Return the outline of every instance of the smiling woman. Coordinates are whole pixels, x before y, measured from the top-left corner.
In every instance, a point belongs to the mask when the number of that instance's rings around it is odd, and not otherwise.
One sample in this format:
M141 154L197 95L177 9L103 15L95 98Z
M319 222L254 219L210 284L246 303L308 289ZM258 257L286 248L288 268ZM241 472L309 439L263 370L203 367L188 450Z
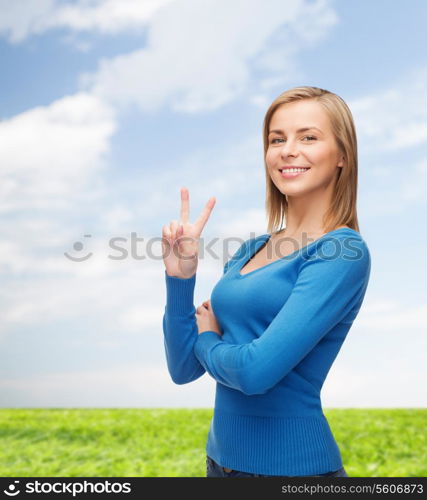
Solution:
M357 169L356 138L351 113L342 99L330 92L314 87L298 87L281 94L268 109L264 122L264 144L267 197L268 233L245 241L224 267L223 275L213 289L211 298L196 309L193 300L197 263L197 242L213 207L211 200L194 224L189 223L188 191L182 190L181 222L175 221L163 227L165 272L167 300L163 321L166 357L170 375L177 384L189 383L207 372L216 382L215 409L208 436L206 464L208 477L317 476L347 476L338 446L322 409L320 392L327 375L361 307L369 281L371 263L369 249L359 233L356 211ZM308 234L312 239L311 244L304 241ZM280 228L284 218L287 226Z
M356 207L358 172L357 139L353 118L350 110L342 98L328 91L312 87L297 87L281 94L270 106L265 115L263 131L266 183L266 205L269 218L268 229L270 231L282 226L285 218L287 235L299 232L302 227L316 226L327 232L342 226L350 227L359 232ZM304 173L292 170L296 168L305 168ZM293 179L286 183L284 179Z

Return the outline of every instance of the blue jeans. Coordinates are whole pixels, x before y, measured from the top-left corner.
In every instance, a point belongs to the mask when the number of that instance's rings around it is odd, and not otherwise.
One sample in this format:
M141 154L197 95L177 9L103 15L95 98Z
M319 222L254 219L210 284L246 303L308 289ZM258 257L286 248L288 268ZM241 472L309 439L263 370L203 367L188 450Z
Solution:
M206 459L206 477L293 477L291 476L273 476L253 473L243 472L242 471L225 469L213 460L211 457L207 456ZM339 470L317 475L311 476L307 476L310 477L330 476L333 477L349 477L343 466ZM296 477L305 477L303 476L293 476Z

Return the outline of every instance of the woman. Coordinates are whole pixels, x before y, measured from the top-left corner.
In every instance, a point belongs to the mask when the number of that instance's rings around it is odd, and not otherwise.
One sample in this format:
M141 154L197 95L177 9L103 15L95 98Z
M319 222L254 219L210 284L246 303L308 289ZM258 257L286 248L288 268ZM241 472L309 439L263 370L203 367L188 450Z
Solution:
M181 189L181 220L163 226L162 235L167 297L163 326L167 364L173 381L181 385L195 380L206 372L216 380L215 408L207 443L207 477L314 476L347 476L338 447L321 407L320 392L327 375L363 302L369 279L371 263L368 247L360 235L356 210L357 184L357 140L351 112L340 96L316 87L297 87L284 92L271 104L265 116L263 133L266 180L266 208L268 216L268 233L245 241L224 267L224 274L214 287L211 297L195 310L193 297L198 259L198 241L215 203L215 197L209 200L203 212L193 225L189 220L189 198L187 189Z

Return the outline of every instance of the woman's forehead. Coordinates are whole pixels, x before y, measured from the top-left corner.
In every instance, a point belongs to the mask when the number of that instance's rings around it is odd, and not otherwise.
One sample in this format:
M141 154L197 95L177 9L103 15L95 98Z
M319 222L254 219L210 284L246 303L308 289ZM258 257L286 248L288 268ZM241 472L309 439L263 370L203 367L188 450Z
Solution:
M276 130L280 130L284 132L293 131L297 132L306 129L316 128L321 131L325 131L329 130L329 118L326 112L320 104L314 101L303 101L305 100L283 104L272 115L269 126L269 131Z

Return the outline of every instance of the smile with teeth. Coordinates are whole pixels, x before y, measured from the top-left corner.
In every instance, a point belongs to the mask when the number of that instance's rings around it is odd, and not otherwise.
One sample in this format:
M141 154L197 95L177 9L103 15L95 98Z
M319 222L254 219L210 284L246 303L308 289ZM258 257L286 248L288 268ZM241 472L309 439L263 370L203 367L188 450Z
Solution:
M285 168L278 170L281 172L281 176L285 178L290 178L299 176L308 171L311 168Z
M289 173L300 172L304 172L310 168L283 168L285 169L281 169L280 172L285 173L285 172Z

